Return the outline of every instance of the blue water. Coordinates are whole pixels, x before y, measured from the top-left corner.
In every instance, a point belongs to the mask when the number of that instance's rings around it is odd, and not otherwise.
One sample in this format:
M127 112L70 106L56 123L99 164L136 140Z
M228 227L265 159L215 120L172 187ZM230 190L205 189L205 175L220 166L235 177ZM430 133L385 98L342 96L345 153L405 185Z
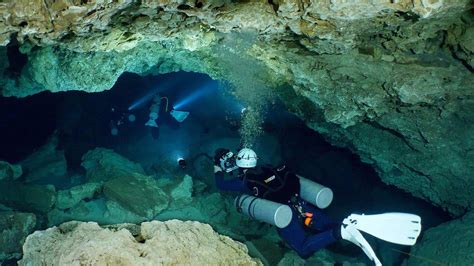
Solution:
M50 135L56 131L60 139L60 148L65 151L69 172L82 174L81 158L84 153L96 147L110 148L131 160L138 162L148 171L154 165L176 160L181 157L190 160L201 154L213 155L209 148L221 144L235 150L239 147L239 126L243 105L230 94L226 85L211 79L205 75L194 73L179 72L164 75L143 77L128 73L123 74L111 90L93 94L74 92L52 94L44 93L23 99L0 98L0 159L12 162L18 162L46 142ZM348 150L335 147L326 142L322 136L305 126L303 122L285 110L281 103L270 107L263 124L264 134L258 139L256 147L262 162L274 164L284 162L300 175L307 177L333 189L335 196L334 201L327 211L333 218L340 220L352 212L373 213L395 211L417 213L422 217L425 229L446 221L449 217L439 209L394 187L385 185L370 166L361 162L359 158ZM158 131L143 125L148 119L150 100L156 95L167 97L171 106L178 110L191 112L185 122L179 123L166 113L160 114ZM383 251L391 262L400 262L402 257L392 250L391 246L372 238L368 238L378 251ZM330 249L344 255L360 254L360 250L336 246ZM212 186L212 176L199 177L196 169L189 167L189 174ZM117 137L110 134L110 123L122 120ZM65 182L53 184L60 188L65 188L74 184ZM131 114L135 115L136 119L133 123L126 119Z

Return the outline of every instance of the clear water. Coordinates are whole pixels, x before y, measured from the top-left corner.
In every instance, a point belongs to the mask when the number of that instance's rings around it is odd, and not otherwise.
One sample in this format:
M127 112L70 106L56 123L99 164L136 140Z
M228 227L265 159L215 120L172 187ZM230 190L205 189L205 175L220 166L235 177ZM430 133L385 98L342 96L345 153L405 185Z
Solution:
M129 159L138 162L149 172L156 164L176 167L176 161L180 156L190 161L203 154L213 155L203 147L225 145L233 150L239 149L241 109L246 106L234 98L227 87L201 74L180 72L165 75L141 77L137 75L124 73L111 90L93 94L78 92L56 93L43 93L22 99L0 98L0 147L0 159L13 163L18 162L46 142L53 132L57 131L60 141L60 148L65 150L70 175L84 172L80 165L82 155L87 151L99 147L110 148ZM275 164L284 162L299 174L332 188L335 194L334 201L327 211L335 220L340 220L352 212L373 213L392 211L415 213L422 217L424 229L437 225L450 218L441 210L394 187L385 185L370 166L361 162L359 158L348 150L330 145L318 134L305 126L301 120L286 111L280 102L268 106L262 126L263 134L255 140L255 148L263 163ZM156 93L168 98L170 108L177 104L180 110L190 112L190 116L181 124L169 117L160 117L159 134L144 126L147 120L152 96ZM398 264L404 257L394 249L409 251L396 245L390 245L372 238L368 238L382 259L390 263ZM357 248L335 245L329 248L336 253L365 258ZM54 183L57 189L63 189L84 181L80 180L63 179ZM124 119L117 136L110 135L110 122ZM185 170L192 176L198 175L192 165ZM212 183L212 173L207 177L201 177L203 182ZM131 123L127 118L132 113L137 119ZM37 183L50 183L54 181L43 179Z

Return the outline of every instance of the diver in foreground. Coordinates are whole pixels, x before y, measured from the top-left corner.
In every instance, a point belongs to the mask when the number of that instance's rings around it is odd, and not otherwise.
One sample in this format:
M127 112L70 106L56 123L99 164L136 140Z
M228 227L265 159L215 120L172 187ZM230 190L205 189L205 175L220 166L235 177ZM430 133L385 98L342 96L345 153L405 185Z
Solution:
M268 167L257 167L257 155L252 149L244 148L238 152L236 159L233 153L225 149L218 149L215 154L214 161L214 169L216 185L220 190L244 193L235 199L235 205L237 210L257 220L269 223L278 227L277 231L284 241L304 259L308 258L315 252L342 239L349 241L360 247L369 258L377 265L382 265L375 253L360 231L363 231L383 240L400 245L414 245L421 231L421 219L418 215L403 213L388 213L373 215L367 215L351 214L340 223L335 223L319 209L325 209L332 202L333 192L328 188L290 172L284 165L276 168ZM226 181L223 173L231 173L235 170L239 171L237 177Z

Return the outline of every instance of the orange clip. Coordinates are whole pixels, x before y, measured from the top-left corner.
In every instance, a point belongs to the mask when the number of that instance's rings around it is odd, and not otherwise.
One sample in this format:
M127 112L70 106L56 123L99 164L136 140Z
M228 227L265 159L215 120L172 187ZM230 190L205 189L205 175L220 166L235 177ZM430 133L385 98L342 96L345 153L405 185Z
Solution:
M307 212L305 213L304 213L306 217L304 221L304 224L307 226L309 226L312 220L313 214L314 213Z

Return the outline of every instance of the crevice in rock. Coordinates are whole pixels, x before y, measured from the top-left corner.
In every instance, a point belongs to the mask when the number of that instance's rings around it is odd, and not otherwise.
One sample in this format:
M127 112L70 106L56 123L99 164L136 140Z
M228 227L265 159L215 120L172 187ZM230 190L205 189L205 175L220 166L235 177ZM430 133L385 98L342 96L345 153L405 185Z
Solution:
M277 12L279 8L279 5L272 0L268 0L268 2L272 7L275 12Z
M203 7L203 3L200 1L196 1L195 3L195 7L198 8L202 8Z
M185 4L182 4L178 5L177 9L180 10L188 10L192 8L191 6Z
M17 41L16 42L16 37L13 37L11 42L7 45L7 54L9 65L9 66L6 70L9 75L13 77L19 77L23 68L27 63L28 61L28 57L27 55L20 52L19 45Z
M422 176L429 180L431 182L433 181L431 177L428 175L405 164L403 164L404 167L413 172L417 174L418 175Z
M383 130L384 131L398 138L404 143L405 143L407 147L408 147L413 151L419 152L419 150L414 147L406 138L404 135L397 131L393 129L386 127L375 121L365 121L365 123L377 129Z
M456 53L455 49L451 46L449 46L449 49L454 59L455 59L461 63L466 69L472 73L474 73L474 67L473 67L464 59L459 57Z
M420 16L412 12L407 12L397 11L395 12L396 16L403 18L405 21L409 21L413 23L418 22L420 18Z

